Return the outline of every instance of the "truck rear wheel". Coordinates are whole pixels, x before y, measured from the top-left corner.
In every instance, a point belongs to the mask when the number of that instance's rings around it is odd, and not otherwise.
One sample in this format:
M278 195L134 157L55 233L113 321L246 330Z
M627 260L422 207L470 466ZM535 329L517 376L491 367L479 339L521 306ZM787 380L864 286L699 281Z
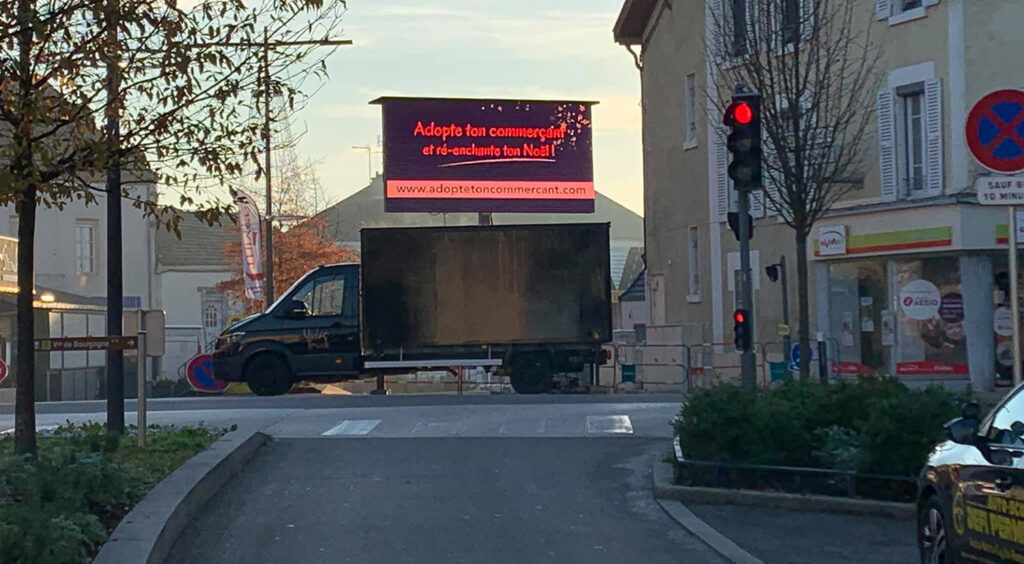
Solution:
M553 386L553 376L550 356L541 352L533 354L521 354L514 357L512 365L512 373L510 377L510 382L514 390L520 394L537 394L549 392Z
M264 353L251 358L246 366L244 374L246 382L253 393L260 396L272 396L284 394L292 388L292 374L289 366L281 357L275 354Z

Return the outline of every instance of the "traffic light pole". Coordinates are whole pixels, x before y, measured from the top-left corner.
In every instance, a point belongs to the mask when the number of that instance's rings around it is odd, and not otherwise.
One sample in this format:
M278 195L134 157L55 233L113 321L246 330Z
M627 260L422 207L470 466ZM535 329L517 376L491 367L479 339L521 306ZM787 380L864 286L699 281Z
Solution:
M754 316L752 292L753 287L751 274L750 257L749 198L750 192L746 190L737 190L738 207L741 283L740 294L740 309L745 309L753 320ZM755 391L757 387L755 350L753 346L741 351L741 382L744 389L748 391ZM751 343L756 342L756 338L753 334L754 323L751 322Z

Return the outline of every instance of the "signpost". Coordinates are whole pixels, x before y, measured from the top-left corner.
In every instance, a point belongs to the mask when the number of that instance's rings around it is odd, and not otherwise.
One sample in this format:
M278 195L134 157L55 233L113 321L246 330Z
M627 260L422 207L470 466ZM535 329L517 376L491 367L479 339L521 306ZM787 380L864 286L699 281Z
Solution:
M122 326L124 335L97 337L60 337L39 339L35 340L35 351L44 353L59 352L113 350L124 351L142 351L137 356L138 361L137 380L137 441L140 446L145 445L146 425L146 396L145 392L146 374L146 358L163 356L165 347L164 312L160 310L138 310L124 313ZM0 383L6 375L7 367L0 360Z
M965 132L968 148L979 164L1001 176L980 177L976 186L979 203L986 205L1006 205L1008 212L1009 271L1010 287L1010 308L1012 324L1013 372L1014 386L1022 381L1020 334L1019 287L1017 249L1017 220L1016 205L1024 202L1024 178L1009 176L1024 171L1024 91L1015 89L1005 89L992 92L981 98L970 111L966 123Z
M108 336L106 337L68 337L35 339L35 348L36 352L59 352L82 351L115 350L135 350L138 346L138 336Z

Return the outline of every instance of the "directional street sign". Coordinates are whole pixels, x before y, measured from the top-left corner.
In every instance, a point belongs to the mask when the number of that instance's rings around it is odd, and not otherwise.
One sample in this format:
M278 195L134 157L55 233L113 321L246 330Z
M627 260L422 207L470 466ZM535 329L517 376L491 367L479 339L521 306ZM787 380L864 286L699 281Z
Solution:
M215 378L213 369L212 356L208 354L200 354L190 360L187 366L186 374L188 382L198 391L205 392L221 392L225 390L229 383Z
M139 344L136 336L110 336L108 337L70 337L39 339L35 339L35 351L40 352L83 351L108 350L135 350Z
M1005 89L990 93L977 102L971 110L966 121L966 139L970 151L981 165L997 173L1010 174L1024 170L1024 90Z

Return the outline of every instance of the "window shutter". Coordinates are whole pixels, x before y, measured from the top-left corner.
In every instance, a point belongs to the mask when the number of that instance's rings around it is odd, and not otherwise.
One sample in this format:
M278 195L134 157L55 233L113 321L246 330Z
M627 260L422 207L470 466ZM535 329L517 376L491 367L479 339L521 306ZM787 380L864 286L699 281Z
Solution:
M891 1L893 0L876 0L875 13L876 19L880 21L888 19L891 15L892 8Z
M715 192L716 210L717 214L714 220L718 222L726 221L729 208L729 186L730 184L728 174L728 153L723 132L719 129L715 128L716 133L715 146L715 177L716 181Z
M714 51L713 59L717 64L727 60L728 50L728 25L726 21L726 16L724 0L713 0L711 4L712 13L707 32L711 34L712 39L709 43L713 46Z
M750 202L750 215L755 219L757 219L765 217L765 195L763 191L758 189L751 192L749 200Z
M816 0L800 0L801 40L806 41L812 38L817 21L815 12Z
M894 112L895 100L894 90L886 89L879 92L877 96L878 135L880 168L880 188L882 201L895 201L897 197L897 173L895 116Z
M931 195L941 195L943 191L943 179L944 173L943 160L942 85L940 77L925 81L924 103L925 107L926 155L926 190Z

